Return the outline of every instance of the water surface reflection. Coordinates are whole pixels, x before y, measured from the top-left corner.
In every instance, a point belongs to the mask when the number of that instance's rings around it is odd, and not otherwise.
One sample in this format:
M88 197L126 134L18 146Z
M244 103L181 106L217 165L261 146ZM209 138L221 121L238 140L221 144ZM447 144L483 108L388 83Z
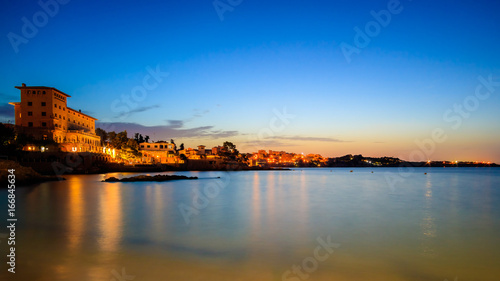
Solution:
M195 175L205 179L194 181L175 181L163 183L101 183L102 175L67 176L67 181L42 184L32 189L18 189L18 213L20 224L17 230L19 263L19 271L14 280L112 280L114 271L125 271L141 280L281 280L282 273L312 254L318 237L329 236L342 246L312 274L310 280L443 280L453 274L464 280L497 280L500 273L496 263L500 258L500 174L498 169L480 170L454 169L418 169L392 192L384 176L385 169L355 169L353 173L346 169L302 169L293 171L261 171L231 172L229 184L186 224L178 207L180 203L191 205L196 190L201 190L218 176L220 172L180 172L186 175ZM0 196L7 195L2 189Z

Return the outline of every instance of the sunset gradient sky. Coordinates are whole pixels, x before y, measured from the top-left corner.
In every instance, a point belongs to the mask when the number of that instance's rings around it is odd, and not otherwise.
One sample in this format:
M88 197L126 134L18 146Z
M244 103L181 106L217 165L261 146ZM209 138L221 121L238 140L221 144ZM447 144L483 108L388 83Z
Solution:
M51 86L71 95L67 105L98 118L102 128L147 134L154 140L175 140L191 148L201 144L209 146L232 140L243 153L265 149L321 154L330 157L352 154L399 157L406 160L422 152L425 159L440 160L472 160L500 162L500 83L481 83L479 79L500 81L500 3L496 1L457 1L403 0L398 4L393 1L189 1L42 1L50 4L47 12L35 1L6 1L0 12L0 71L0 121L13 120L13 107L6 102L19 101L19 91L13 87L21 84ZM356 47L357 28L365 30L366 25L380 29L369 29L369 42L359 46L358 51L347 58L341 48L347 44ZM398 11L382 24L373 25L374 14L387 15L388 6ZM430 141L436 128L446 135L446 141ZM36 28L35 32L24 27L26 20ZM474 97L479 86L482 99ZM429 139L423 148L416 143Z

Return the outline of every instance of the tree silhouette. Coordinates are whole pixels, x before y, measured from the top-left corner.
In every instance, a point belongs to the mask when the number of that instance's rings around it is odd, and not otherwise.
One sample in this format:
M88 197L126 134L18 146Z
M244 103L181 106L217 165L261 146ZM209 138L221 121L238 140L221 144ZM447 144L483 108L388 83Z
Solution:
M177 151L177 147L174 140L172 139L171 138L170 143L172 143L174 146L174 150Z

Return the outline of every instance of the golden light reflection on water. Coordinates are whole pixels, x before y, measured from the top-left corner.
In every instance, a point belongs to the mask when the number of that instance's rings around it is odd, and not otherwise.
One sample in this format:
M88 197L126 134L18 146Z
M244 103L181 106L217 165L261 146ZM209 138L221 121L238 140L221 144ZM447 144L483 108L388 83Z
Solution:
M274 173L270 173L272 174L268 174L268 178L267 180L270 184L269 183L267 190L266 188L267 197L266 208L267 212L266 213L267 221L266 226L267 224L270 228L268 229L272 232L275 230L276 222L275 203L276 205L275 197L275 193L276 191L274 181L273 182L274 177Z
M308 228L306 224L307 221L308 223L308 199L309 201L308 194L308 188L306 178L306 173L302 172L300 176L300 186L298 190L299 192L298 196L299 200L299 207L300 219L297 223L297 227L301 233L302 236L305 240L307 236L308 238Z
M252 236L256 236L260 233L261 233L261 201L260 186L259 181L259 173L255 172L253 176L252 195L252 212L251 210L252 218Z
M119 185L113 184L108 184L103 187L99 197L99 219L98 223L100 232L100 236L97 240L101 250L111 252L118 250L118 246L122 237L123 217L122 211L121 196L122 193Z
M146 191L146 205L148 209L148 214L152 215L148 218L152 220L151 226L153 231L148 232L152 240L157 241L163 241L166 237L165 233L168 232L167 226L171 219L168 215L169 213L168 208L171 204L172 195L172 189L168 188L159 184L153 184L147 186Z
M433 257L437 254L432 242L437 235L435 219L433 215L432 205L433 197L433 188L431 179L432 175L428 175L425 190L423 211L424 209L424 216L421 223L422 235L423 235L422 242L422 255L429 257Z
M96 256L95 260L88 269L87 274L89 280L103 280L112 276L110 272L111 270L110 266L116 262L120 248L120 243L122 238L123 228L123 213L122 198L123 186L119 183L105 183L100 188L97 200L97 217L96 217L99 233L97 239L97 244L100 254Z
M82 189L82 185L81 178L76 178L69 187L68 196L68 222L67 224L69 228L68 241L68 246L70 250L76 251L81 245L84 227L84 220L85 206L83 198Z

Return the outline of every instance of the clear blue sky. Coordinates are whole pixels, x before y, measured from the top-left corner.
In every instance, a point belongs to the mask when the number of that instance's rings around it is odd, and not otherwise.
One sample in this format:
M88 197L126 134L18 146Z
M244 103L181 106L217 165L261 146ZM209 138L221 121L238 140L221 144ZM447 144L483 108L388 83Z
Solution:
M372 29L370 42L346 59L341 48L347 44L355 47L356 26L362 30L374 20L371 11L387 10L393 1L230 1L218 1L220 9L231 8L225 12L217 11L212 1L92 1L72 0L64 4L57 4L57 11L50 15L35 1L6 1L0 13L0 70L0 121L12 120L12 108L6 102L19 100L19 91L13 87L22 84L52 86L72 96L67 105L94 116L104 123L103 128L148 134L155 140L172 138L189 146L221 144L225 140L233 141L242 151L249 152L260 148L338 156L349 153L376 156L386 155L409 159L412 152L423 151L427 159L500 161L500 86L493 87L494 91L464 118L453 112L444 117L448 109L474 95L479 76L500 81L500 3L496 1L401 1L391 19L378 30ZM442 128L448 138L429 152L414 143L430 137L435 128ZM284 124L274 112L282 110L294 116ZM152 69L160 71L159 80L147 80ZM24 26L23 17L38 28L35 32ZM145 94L136 91L144 88L145 77L147 81Z

